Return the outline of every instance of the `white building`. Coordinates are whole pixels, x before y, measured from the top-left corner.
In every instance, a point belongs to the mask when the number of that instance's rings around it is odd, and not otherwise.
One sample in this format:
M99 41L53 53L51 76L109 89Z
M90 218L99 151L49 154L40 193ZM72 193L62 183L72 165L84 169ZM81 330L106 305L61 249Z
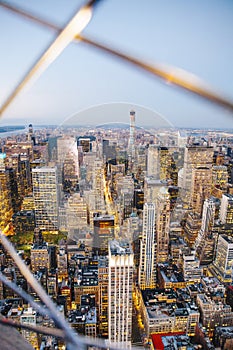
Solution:
M132 297L134 260L132 250L129 243L114 240L109 242L109 265L108 270L109 274L108 293L108 312L109 334L109 342L112 344L122 345L123 349L131 346L132 322Z
M232 278L233 258L233 238L225 235L219 235L215 260L214 259L213 265L216 276L221 282L230 283L232 282Z
M232 224L233 222L233 195L229 194L223 194L222 198L221 199L221 203L220 207L219 218L222 224L228 223Z

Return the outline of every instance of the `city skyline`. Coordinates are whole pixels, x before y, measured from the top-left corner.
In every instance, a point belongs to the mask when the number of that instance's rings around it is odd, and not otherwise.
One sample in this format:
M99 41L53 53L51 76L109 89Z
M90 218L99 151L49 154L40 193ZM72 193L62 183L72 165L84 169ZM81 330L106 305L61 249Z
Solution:
M130 66L80 43L79 45L69 45L60 56L35 83L20 94L5 112L1 120L2 125L23 123L44 124L61 124L75 114L103 104L116 103L129 103L132 107L140 105L161 115L175 127L225 127L230 128L233 123L232 115L223 109L172 87L166 85ZM181 0L175 2L163 1L148 1L146 5L138 1L134 2L104 1L97 6L92 19L84 33L98 40L151 63L163 63L186 70L198 76L226 96L230 96L232 83L232 74L231 64L233 56L233 49L231 43L231 36L233 28L233 5L231 1L202 1L188 2ZM0 98L1 104L26 72L54 38L54 33L1 8L0 17L2 32L8 33L2 37L2 54ZM13 4L61 26L65 25L80 5L81 1L69 1L69 7L65 1L31 3L24 1L7 2ZM118 122L113 114L111 122ZM124 120L128 124L128 113Z
M135 127L135 112L130 110L130 128L78 127L57 128L51 127L35 128L31 125L16 135L1 137L0 182L0 259L0 295L2 322L12 323L19 328L23 325L22 336L36 349L49 346L53 349L63 349L67 341L67 334L72 336L70 343L79 348L78 342L90 341L93 347L98 341L96 348L133 348L138 345L143 348L162 349L169 343L175 346L181 343L184 348L210 350L233 343L233 230L233 137L227 132L204 130L199 134L198 129L189 136L169 129L154 133ZM41 326L46 328L48 336L36 336L34 331L41 332ZM48 307L49 313L37 303L38 297ZM57 339L62 330L64 339Z

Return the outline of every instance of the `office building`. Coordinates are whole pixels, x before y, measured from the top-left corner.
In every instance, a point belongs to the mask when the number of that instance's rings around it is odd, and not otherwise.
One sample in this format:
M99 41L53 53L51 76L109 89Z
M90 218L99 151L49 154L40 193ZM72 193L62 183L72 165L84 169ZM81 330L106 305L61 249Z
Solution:
M106 215L98 215L98 214L93 218L94 228L93 249L96 254L101 255L107 255L108 251L108 244L110 239L111 241L114 237L114 216Z
M190 195L191 199L191 205L192 211L198 214L199 215L201 215L203 206L205 199L209 198L211 193L212 187L212 169L202 166L204 167L200 167L193 169L192 176L191 187L191 191Z
M184 251L182 255L183 266L183 270L184 280L190 283L192 282L195 283L200 283L201 278L203 274L203 270L200 266L200 262L199 259L197 259L195 255L195 251Z
M153 176L155 180L159 180L160 178L160 160L159 151L159 147L160 146L151 144L152 145L149 145L147 157L147 175L148 177Z
M214 274L221 282L226 283L232 283L232 279L233 257L233 238L225 235L219 235L217 246L216 255L212 267L211 265L211 270Z
M231 194L223 194L222 198L221 199L221 203L220 207L219 218L222 224L233 224L233 195Z
M215 238L212 231L214 225L214 221L216 208L216 199L215 201L213 196L212 198L206 199L203 206L201 228L198 234L197 238L195 242L195 247L198 258L199 257L201 264L205 265L206 264L210 263L213 259L215 242Z
M42 242L42 244L35 243L32 248L31 251L31 269L33 272L37 272L38 270L46 268L48 271L50 267L50 254L48 246L46 242Z
M109 276L108 293L108 305L109 341L112 345L116 344L126 348L131 346L132 322L132 305L133 283L133 276L134 262L132 250L129 243L114 240L109 242L109 265L108 272Z
M156 256L157 263L164 262L168 260L169 237L170 219L170 198L168 190L168 188L164 187L162 187L158 193L158 197L156 203L156 210L157 214L156 223L156 230L157 252L157 258Z
M67 230L71 236L76 233L80 229L86 228L87 226L87 206L86 201L83 196L82 198L79 193L74 193L73 195L68 198L67 203L65 203L66 212L67 226Z
M183 179L183 183L178 185L182 186L184 197L183 195L183 200L191 206L193 200L192 195L195 192L192 192L192 185L195 181L195 177L194 170L200 168L204 167L207 169L212 170L213 162L213 148L209 146L195 145L187 145L185 149L184 156Z
M98 261L98 276L99 294L98 298L99 302L99 332L100 336L107 339L108 337L108 257L104 256L99 256Z
M139 285L141 289L150 288L155 288L156 284L156 264L157 254L156 231L156 207L154 203L145 203L143 211L143 223L142 236L140 248L140 253L139 276Z
M58 231L58 192L57 167L42 167L38 168L32 169L33 192L35 207L35 216L36 226L45 231Z
M97 211L104 212L105 210L104 193L104 170L103 163L101 160L97 159L94 160L93 169L93 173L92 186L95 197L95 204L94 202L95 210Z
M135 111L131 110L133 111L130 111L130 129L129 142L128 147L130 162L134 162L135 158L135 141L136 137L135 120Z
M88 153L96 150L96 139L95 137L91 135L92 136L79 136L77 139L77 141L78 147L82 147L82 152L84 153Z
M218 326L233 326L233 313L230 306L224 303L217 301L212 300L210 297L205 294L198 294L197 297L197 301L196 301L200 311L201 317L201 321L203 325L207 330L209 336L212 337L215 329Z
M228 180L228 173L227 166L219 165L220 166L215 165L217 166L213 166L213 170L212 174L213 178L213 186L214 186L222 190L226 191Z
M153 289L141 291L140 300L140 310L143 320L144 328L146 336L149 337L156 334L166 334L180 332L194 337L200 314L196 306L189 302L183 304L178 301L178 296L175 290L170 289ZM180 296L185 296L181 289Z
M186 219L184 227L184 235L185 241L186 241L190 248L194 248L197 237L201 227L201 218L199 214L193 212L189 212Z

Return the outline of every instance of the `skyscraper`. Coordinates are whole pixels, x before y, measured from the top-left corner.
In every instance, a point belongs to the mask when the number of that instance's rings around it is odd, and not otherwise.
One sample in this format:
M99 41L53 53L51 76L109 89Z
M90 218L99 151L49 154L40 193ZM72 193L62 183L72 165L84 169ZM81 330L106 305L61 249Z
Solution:
M110 343L117 343L125 348L130 347L131 343L132 325L132 300L133 278L134 261L132 250L128 242L118 241L114 240L109 242L109 267L108 269L109 273L108 296L108 312L109 334L109 339Z
M136 153L135 155L135 111L131 110L133 111L130 111L130 131L128 147L129 157L129 166L130 166L132 170L133 168L135 157Z
M215 240L212 233L212 229L214 224L214 220L216 207L216 201L214 201L214 198L210 198L205 200L203 207L202 214L202 219L201 228L198 234L197 238L195 242L195 247L198 258L199 257L201 264L206 264L212 262L213 258L213 253Z
M98 296L99 302L99 334L104 338L108 338L108 281L108 257L106 256L99 256L98 259L98 282L99 288L98 287L99 294L99 298Z
M156 284L156 256L157 252L156 245L156 232L155 234L156 226L156 207L154 203L145 203L143 211L143 227L141 243L140 250L139 278L139 285L141 289L150 288L155 288Z
M82 198L79 193L74 193L73 195L69 197L66 204L65 205L66 210L67 228L68 233L69 232L70 236L72 236L77 233L79 229L82 229L87 227L87 205L85 200L83 196Z
M92 163L93 169L93 171L92 186L95 197L95 210L100 212L104 212L105 208L104 195L103 197L104 189L104 167L102 161L98 159L95 159L93 165Z
M160 178L160 158L159 151L159 147L160 146L152 144L154 145L149 145L148 151L147 162L147 176L152 176L157 180L161 179Z
M32 170L33 192L35 207L35 214L36 226L43 230L48 231L56 231L58 228L58 192L57 167L42 167L33 169Z
M183 184L180 184L183 189L184 193L184 198L185 202L192 204L192 199L193 201L192 195L194 194L192 191L192 184L195 183L195 177L194 170L200 168L205 167L206 173L210 170L212 170L213 162L213 148L209 146L194 145L190 145L185 148L184 158L183 179ZM198 172L196 172L196 176L200 176Z
M107 255L108 251L108 244L110 239L111 241L114 237L114 216L106 215L98 215L100 216L95 216L93 220L94 226L94 231L93 246L94 252L98 254L99 255Z
M225 194L222 196L220 210L219 214L219 218L222 224L232 224L233 222L233 195L229 194Z
M214 273L218 279L222 282L227 283L232 283L232 279L233 257L233 238L225 235L220 235L218 241L216 255L216 257L213 264L213 269Z
M168 257L169 238L170 218L170 199L169 195L168 188L164 187L162 187L159 192L156 204L157 219L156 219L157 253L157 259L156 257L157 262L163 262L167 261Z
M28 136L27 134L28 138L28 141L32 141L34 146L36 144L35 137L33 130L33 128L32 124L29 124L28 131Z
M210 195L212 187L212 169L204 166L203 167L199 167L195 169L193 169L191 185L191 206L193 211L199 215L201 215L204 202L204 200L210 197Z

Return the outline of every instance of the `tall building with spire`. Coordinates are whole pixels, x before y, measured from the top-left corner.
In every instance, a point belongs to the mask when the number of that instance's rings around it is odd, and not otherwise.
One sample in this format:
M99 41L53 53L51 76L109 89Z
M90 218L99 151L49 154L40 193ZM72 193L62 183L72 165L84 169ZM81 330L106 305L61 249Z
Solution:
M135 157L135 140L136 136L135 125L135 111L131 110L130 113L130 131L129 140L128 149L131 166L132 167Z

